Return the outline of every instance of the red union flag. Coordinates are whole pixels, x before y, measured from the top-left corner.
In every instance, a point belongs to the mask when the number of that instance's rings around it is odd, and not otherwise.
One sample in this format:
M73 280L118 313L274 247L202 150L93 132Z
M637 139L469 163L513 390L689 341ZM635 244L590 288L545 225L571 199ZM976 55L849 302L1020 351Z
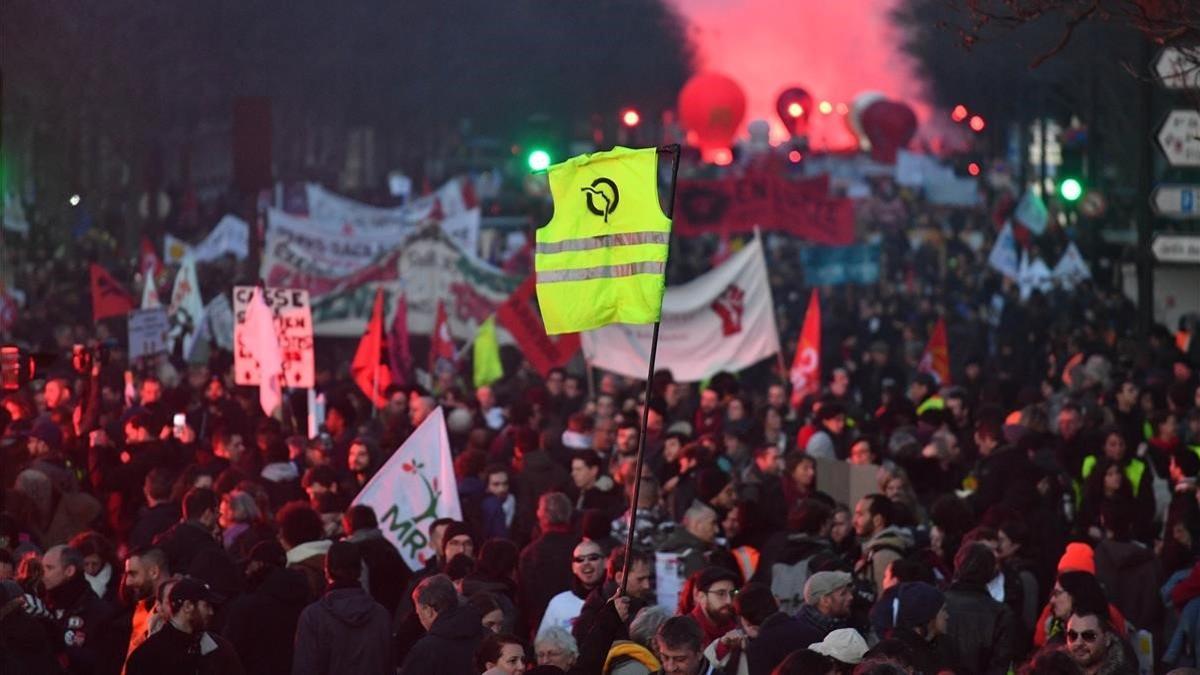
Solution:
M798 340L797 347L790 373L790 379L793 387L792 406L796 408L805 396L819 392L820 384L821 318L818 291L814 288L811 293L810 300L805 316L805 320Z
M939 318L934 329L918 367L918 371L931 374L938 380L939 385L947 385L951 382L946 329L944 318Z

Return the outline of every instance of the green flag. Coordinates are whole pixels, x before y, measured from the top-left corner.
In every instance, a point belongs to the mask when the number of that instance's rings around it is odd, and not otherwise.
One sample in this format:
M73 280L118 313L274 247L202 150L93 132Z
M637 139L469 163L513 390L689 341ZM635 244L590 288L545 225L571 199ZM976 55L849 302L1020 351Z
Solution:
M495 327L495 316L492 315L480 325L474 342L473 349L474 372L473 377L475 387L487 386L502 377L503 373Z

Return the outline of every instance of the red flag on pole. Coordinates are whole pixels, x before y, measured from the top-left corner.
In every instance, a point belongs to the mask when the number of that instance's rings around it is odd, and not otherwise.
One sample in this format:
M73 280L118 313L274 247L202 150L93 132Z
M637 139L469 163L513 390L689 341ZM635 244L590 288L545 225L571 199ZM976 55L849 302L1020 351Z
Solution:
M820 388L821 314L817 290L814 288L811 293L809 305L806 311L804 323L800 334L794 359L790 372L790 379L793 385L792 406L796 408L805 396L819 392Z
M91 289L94 321L97 322L103 319L116 316L126 316L134 307L133 299L120 283L105 269L98 264L92 263L90 267Z
M944 318L939 317L918 367L918 371L931 374L937 379L940 385L948 385L951 381L947 339L945 322Z
M153 245L148 238L144 237L141 240L141 248L139 269L145 275L150 275L156 278L160 276L163 270L163 266L159 257Z
M392 383L403 386L409 382L413 365L407 326L407 306L406 297L402 292L399 296L388 336L388 354Z
M531 303L535 292L535 275L531 274L497 310L497 323L509 332L531 365L544 377L552 368L564 366L581 348L581 339L579 333L572 333L550 336L546 334L540 315Z
M436 378L440 367L443 371L447 368L453 369L453 363L456 352L453 341L450 334L447 315L443 301L439 300L437 305L435 325L431 338L431 347L429 361L429 373Z
M357 348L351 367L352 376L354 380L376 407L383 407L387 401L383 394L384 390L391 384L391 373L385 362L386 341L383 326L383 290L377 289L371 318Z

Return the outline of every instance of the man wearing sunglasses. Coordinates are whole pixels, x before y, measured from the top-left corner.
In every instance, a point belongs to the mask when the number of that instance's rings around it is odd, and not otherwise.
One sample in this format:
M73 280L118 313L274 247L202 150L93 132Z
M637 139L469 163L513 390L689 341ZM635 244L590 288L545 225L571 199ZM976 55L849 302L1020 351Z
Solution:
M573 576L571 589L560 593L551 599L537 631L537 634L552 626L560 627L569 632L582 610L585 601L589 594L603 582L605 573L604 554L599 544L594 541L585 539L574 548L571 565Z
M1071 615L1067 625L1066 636L1067 652L1085 675L1094 675L1098 672L1133 675L1139 671L1136 659L1128 645L1113 631L1105 618L1091 611L1079 610Z

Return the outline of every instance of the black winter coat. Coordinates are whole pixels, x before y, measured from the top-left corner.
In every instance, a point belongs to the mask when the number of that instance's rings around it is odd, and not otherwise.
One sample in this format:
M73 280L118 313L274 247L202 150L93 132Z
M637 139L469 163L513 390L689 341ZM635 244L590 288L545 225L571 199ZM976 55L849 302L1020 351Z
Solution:
M1017 633L1016 617L1007 606L993 599L985 587L960 581L952 584L945 594L946 609L949 615L947 639L953 644L956 655L965 671L985 675L1003 675L1008 672L1011 664L1018 658L1016 641Z
M461 675L475 672L473 661L474 654L484 636L484 630L478 610L470 605L461 605L437 615L427 634L418 641L404 659L400 675Z
M291 649L280 647L293 641L300 615L308 601L308 587L305 578L297 571L284 568L275 568L267 572L256 588L234 600L227 608L224 634L232 644L247 672L265 675L288 675L292 671L293 654Z
M126 665L126 675L158 675L165 673L184 675L241 675L246 672L241 665L232 646L226 639L215 633L195 635L182 632L168 621L160 630L152 635L131 654Z
M518 567L519 610L524 623L523 634L528 637L537 628L550 601L557 594L570 589L573 577L571 561L574 548L579 543L579 537L565 527L548 531L532 542L521 552Z
M292 675L392 675L396 666L391 640L390 619L386 611L358 585L344 587L334 586L319 600L310 605L301 613L295 636L295 652ZM482 628L477 615L476 625Z
M349 539L356 544L368 571L370 593L375 600L385 607L390 616L394 615L404 596L411 574L396 548L384 538L378 529L355 532Z
M129 541L131 549L147 548L151 545L155 537L169 529L180 520L181 513L179 504L175 502L166 502L142 510L139 514L129 536Z
M750 641L745 653L750 675L768 675L794 650L807 648L811 642L804 642L812 636L798 619L781 612L776 612L765 619L759 629L758 637Z
M67 664L67 670L74 675L86 675L111 672L114 665L119 662L121 648L113 638L119 629L115 622L116 613L113 607L97 596L83 576L79 574L48 593L46 607L50 614L46 627L54 649L63 655Z

